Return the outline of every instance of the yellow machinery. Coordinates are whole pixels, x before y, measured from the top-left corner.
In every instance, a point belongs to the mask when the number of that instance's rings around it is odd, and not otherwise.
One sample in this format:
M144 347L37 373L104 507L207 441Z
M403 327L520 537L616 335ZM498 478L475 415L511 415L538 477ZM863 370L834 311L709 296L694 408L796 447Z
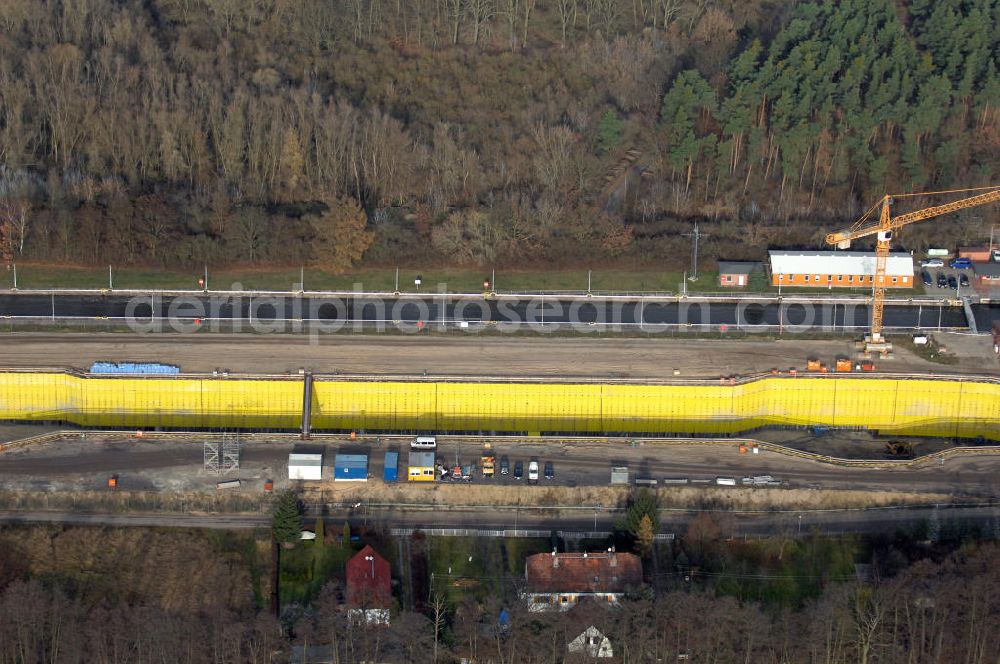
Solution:
M893 230L915 222L963 209L1000 201L1000 185L983 188L885 196L862 216L851 228L829 234L826 238L827 243L847 250L853 240L877 234L876 255L876 269L874 281L871 332L865 339L865 354L878 352L884 355L891 351L891 345L882 338L884 304L886 283L886 267ZM915 211L894 217L890 216L890 206L895 198L966 192L985 190L985 193L944 204ZM879 220L873 223L868 220L872 213L881 204Z

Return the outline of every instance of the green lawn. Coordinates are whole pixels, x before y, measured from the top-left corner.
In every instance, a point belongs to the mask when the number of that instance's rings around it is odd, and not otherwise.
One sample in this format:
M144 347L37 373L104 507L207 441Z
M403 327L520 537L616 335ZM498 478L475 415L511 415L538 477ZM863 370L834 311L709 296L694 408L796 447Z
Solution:
M484 279L495 279L494 288L503 291L586 291L588 287L588 270L532 271L494 271L488 268L438 269L419 270L411 268L400 268L398 285L401 292L425 291L475 292L482 291ZM196 268L186 271L137 268L112 268L110 276L107 268L19 264L17 268L17 287L22 289L68 288L159 289L199 289L205 271ZM338 275L315 267L274 269L228 269L207 271L209 289L296 290L303 281L307 290L344 290L393 291L396 287L396 270L392 268L374 268L360 269ZM682 280L682 273L650 271L603 270L590 272L591 291L679 291ZM697 284L703 287L714 285L716 274L704 274ZM9 269L3 286L13 286L13 274ZM414 283L417 277L421 278L420 287Z
M325 544L318 539L313 541L297 541L293 549L281 549L280 554L280 600L283 605L293 601L306 603L316 596L328 579L334 576L343 576L346 562L355 552L354 547L341 544ZM306 528L313 525L307 521Z
M684 273L672 271L586 270L518 270L493 272L491 268L429 269L400 268L398 285L401 292L480 292L485 279L493 279L492 287L500 292L568 291L586 292L588 288L595 293L618 292L663 292L678 293L684 290ZM375 291L394 291L396 286L396 268L362 268L343 274L334 274L316 267L267 269L257 268L208 270L208 287L214 290L264 290L297 291L302 283L308 291L354 290ZM152 289L198 290L205 271L196 268L185 271L132 267L111 269L110 280L108 268L41 265L28 263L17 265L17 285L19 289L73 288ZM768 285L762 273L756 273L746 289L719 287L717 271L703 271L696 282L686 282L687 293L776 293L777 289ZM834 288L782 287L781 294L870 294L870 288ZM910 297L925 294L921 283L912 288L888 291L891 297ZM0 282L4 288L13 286L13 272L8 269ZM421 283L418 287L414 281L419 275Z
M551 541L543 539L486 538L457 537L429 537L430 549L428 559L430 570L434 576L434 589L444 594L450 603L455 604L469 594L481 602L489 597L504 597L511 588L510 579L523 576L525 556L551 550Z

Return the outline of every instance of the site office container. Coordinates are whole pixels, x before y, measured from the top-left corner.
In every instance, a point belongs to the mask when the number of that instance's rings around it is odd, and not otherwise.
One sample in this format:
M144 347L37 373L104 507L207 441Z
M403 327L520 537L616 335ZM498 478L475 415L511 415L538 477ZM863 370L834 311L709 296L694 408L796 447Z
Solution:
M335 461L334 481L367 481L368 477L368 459L367 455L353 454L336 454Z
M384 459L383 480L386 482L394 482L398 481L398 452L387 452Z

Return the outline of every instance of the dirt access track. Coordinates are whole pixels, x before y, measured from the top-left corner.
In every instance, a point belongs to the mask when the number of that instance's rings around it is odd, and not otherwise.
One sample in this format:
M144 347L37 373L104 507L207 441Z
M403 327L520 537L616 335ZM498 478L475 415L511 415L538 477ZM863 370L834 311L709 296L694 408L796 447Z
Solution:
M815 340L790 337L778 340L673 338L474 336L341 335L316 337L288 335L147 335L120 333L12 333L0 335L0 367L73 367L86 370L93 361L149 361L179 365L184 372L201 373L223 368L238 373L290 373L306 367L322 373L393 375L424 374L438 376L508 376L571 379L575 377L599 378L668 379L675 377L715 377L734 374L746 375L775 369L804 368L807 357L815 356L831 365L837 355L854 356L853 340ZM948 333L934 335L959 361L949 365L928 361L900 347L893 358L877 361L879 371L950 374L965 373L1000 375L1000 368L989 337Z

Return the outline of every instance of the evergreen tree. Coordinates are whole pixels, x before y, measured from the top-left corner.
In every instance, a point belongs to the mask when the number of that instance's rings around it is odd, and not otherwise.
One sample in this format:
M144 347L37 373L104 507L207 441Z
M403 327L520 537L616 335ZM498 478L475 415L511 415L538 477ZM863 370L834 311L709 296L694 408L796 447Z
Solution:
M292 543L300 538L302 530L302 518L298 498L294 491L286 490L278 494L273 513L272 530L274 538L277 542L285 544Z
M618 114L613 110L609 110L601 115L598 126L598 148L600 152L605 153L609 152L619 145L621 141L624 125Z
M629 534L641 551L645 537L650 545L659 527L659 522L656 497L654 493L644 487L631 497L623 522L620 524L620 528Z

